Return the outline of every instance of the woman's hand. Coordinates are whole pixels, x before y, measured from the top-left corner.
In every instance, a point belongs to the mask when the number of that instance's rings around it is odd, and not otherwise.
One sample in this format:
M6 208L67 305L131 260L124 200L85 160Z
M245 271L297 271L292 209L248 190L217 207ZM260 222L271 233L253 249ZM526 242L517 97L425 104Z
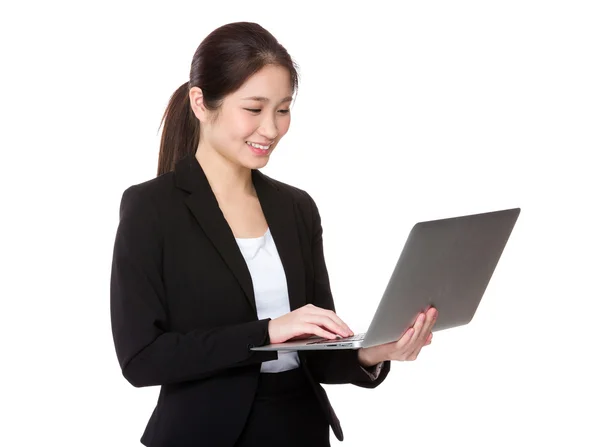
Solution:
M304 338L314 335L328 339L334 339L338 336L346 337L354 335L348 326L332 311L317 307L311 304L308 304L298 309L270 321L268 327L270 342L277 343Z
M364 366L369 367L386 360L409 361L415 361L423 347L430 344L432 339L432 329L437 317L437 309L431 308L424 313L419 314L414 325L408 329L398 341L367 348L361 348L358 354L360 363Z

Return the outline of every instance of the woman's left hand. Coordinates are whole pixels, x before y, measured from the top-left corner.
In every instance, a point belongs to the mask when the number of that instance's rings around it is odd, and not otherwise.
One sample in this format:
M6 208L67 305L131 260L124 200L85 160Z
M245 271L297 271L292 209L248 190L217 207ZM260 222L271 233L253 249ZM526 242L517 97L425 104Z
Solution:
M364 366L372 366L386 360L409 361L415 361L423 347L430 344L432 339L432 334L431 330L435 323L437 316L437 309L431 308L425 312L419 314L413 326L408 329L398 341L384 344L367 348L360 348L358 354L360 363Z

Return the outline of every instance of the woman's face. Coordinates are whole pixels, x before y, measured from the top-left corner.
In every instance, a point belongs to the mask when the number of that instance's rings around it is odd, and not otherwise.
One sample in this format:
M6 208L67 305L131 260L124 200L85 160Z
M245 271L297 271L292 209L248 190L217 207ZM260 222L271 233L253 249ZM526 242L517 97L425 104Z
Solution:
M277 144L288 131L290 124L290 107L292 100L292 93L289 70L280 66L268 65L248 79L237 91L225 97L219 111L209 112L199 106L197 97L191 97L194 111L201 122L201 136L199 150L214 151L231 162L250 169L257 169L265 166Z

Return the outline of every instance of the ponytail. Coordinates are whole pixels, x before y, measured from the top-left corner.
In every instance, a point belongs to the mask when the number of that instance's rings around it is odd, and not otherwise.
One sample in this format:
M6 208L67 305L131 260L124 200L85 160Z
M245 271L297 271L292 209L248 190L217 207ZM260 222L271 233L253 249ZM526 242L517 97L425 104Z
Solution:
M199 142L199 133L200 129L198 120L191 110L189 95L189 83L185 82L173 94L170 99L161 121L161 125L163 129L161 137L158 163L157 176L172 171L178 161L188 155L195 153Z

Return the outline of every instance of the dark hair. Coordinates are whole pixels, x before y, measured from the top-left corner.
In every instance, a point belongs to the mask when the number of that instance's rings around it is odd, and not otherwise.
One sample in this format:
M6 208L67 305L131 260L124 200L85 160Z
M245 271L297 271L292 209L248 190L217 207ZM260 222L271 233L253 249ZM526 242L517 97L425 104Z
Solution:
M189 98L189 90L193 87L199 87L203 92L204 105L210 110L218 110L224 97L240 88L248 78L267 65L278 65L288 69L293 93L298 89L298 77L297 66L286 50L271 33L258 24L249 22L237 22L224 25L214 30L201 42L192 59L189 82L182 84L172 95L161 121L163 128L161 139L157 175L161 175L174 169L175 163L187 155L195 153L200 140L200 123L192 111Z

